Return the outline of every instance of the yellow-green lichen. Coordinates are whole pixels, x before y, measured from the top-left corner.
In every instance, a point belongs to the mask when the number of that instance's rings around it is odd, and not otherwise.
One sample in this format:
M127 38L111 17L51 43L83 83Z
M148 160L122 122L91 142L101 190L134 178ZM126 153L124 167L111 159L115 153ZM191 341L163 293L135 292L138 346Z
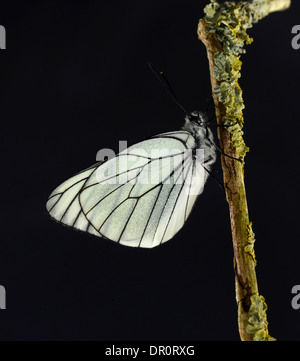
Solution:
M223 119L224 124L232 135L232 142L239 155L243 158L249 149L245 144L243 138L243 115L242 111L244 107L242 92L237 80L241 76L240 72L241 66L240 55L245 52L244 48L244 44L250 44L253 40L246 32L253 24L268 14L270 10L270 0L256 0L249 2L244 1L238 2L229 1L219 4L217 1L211 0L211 3L206 6L204 10L206 15L205 20L209 24L206 29L207 31L215 34L222 46L222 52L215 53L215 61L214 74L218 82L218 86L214 90L220 102L224 103L226 113Z
M257 294L255 294L250 297L251 304L248 313L249 313L248 324L246 328L247 333L253 335L253 341L276 341L276 339L270 336L268 330L268 326L267 317L266 313L267 307L264 297Z
M255 267L257 263L254 250L255 236L255 235L252 228L252 222L250 222L247 227L248 236L248 240L246 246L244 247L244 251L252 256L253 259L255 264Z

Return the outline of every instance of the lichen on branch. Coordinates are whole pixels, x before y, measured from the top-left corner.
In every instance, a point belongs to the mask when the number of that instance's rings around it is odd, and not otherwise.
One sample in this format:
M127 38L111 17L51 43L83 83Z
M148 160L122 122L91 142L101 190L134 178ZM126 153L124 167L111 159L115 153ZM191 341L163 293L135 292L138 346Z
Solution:
M227 2L220 4L216 1L212 0L204 9L206 16L200 20L198 27L198 35L206 47L209 63L210 75L218 125L218 135L222 152L221 156L226 197L229 205L234 255L234 265L236 280L236 296L238 307L238 321L241 340L260 340L269 341L276 340L269 335L265 299L259 294L255 270L256 260L254 249L255 236L249 218L244 178L244 163L234 160L237 156L243 161L248 149L243 138L243 125L244 121L243 114L244 105L241 88L238 82L241 75L241 56L245 51L244 46L252 43L253 39L248 36L247 31L255 23L272 12L287 9L290 5L291 0L258 0L234 2Z
M266 312L267 310L267 306L264 297L255 294L251 296L251 305L249 311L249 315L248 324L246 330L249 334L253 335L253 341L276 341L276 339L270 336L268 332L268 325Z
M248 36L247 31L255 23L272 12L289 6L290 0L255 0L251 2L242 1L237 3L235 2L226 2L222 4L212 0L204 9L206 15L205 20L207 24L206 31L209 33L214 33L222 46L222 52L215 52L215 58L214 75L219 84L213 89L220 102L224 104L225 108L225 113L223 116L223 123L232 135L232 143L236 150L237 154L243 159L249 149L245 144L242 130L244 121L242 112L244 105L242 94L238 81L241 75L240 71L242 63L239 56L245 52L244 45L252 43L253 39Z

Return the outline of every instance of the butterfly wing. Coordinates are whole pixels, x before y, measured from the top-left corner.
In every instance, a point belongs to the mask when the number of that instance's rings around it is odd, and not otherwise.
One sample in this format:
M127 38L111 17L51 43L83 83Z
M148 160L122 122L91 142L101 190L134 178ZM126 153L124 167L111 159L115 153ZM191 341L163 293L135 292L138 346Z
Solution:
M63 183L53 191L49 198L46 206L49 213L54 219L66 225L128 246L149 248L154 247L169 240L181 229L187 218L197 197L202 191L207 175L201 163L193 157L192 150L195 145L195 140L189 132L182 131L161 134L132 146L120 153L114 158L104 163L99 163L81 172Z

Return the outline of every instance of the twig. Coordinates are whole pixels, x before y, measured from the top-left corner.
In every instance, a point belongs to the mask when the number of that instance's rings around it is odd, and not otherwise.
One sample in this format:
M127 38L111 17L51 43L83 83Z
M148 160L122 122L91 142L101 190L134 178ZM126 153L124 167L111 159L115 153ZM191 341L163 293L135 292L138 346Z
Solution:
M232 157L244 160L246 153L248 149L243 140L243 111L244 106L241 89L238 83L241 65L240 55L245 52L243 48L244 44L250 44L252 40L245 31L256 22L272 12L287 9L290 5L290 0L261 0L234 2L227 2L220 4L212 0L210 4L206 6L204 10L206 14L205 18L200 20L198 27L198 35L206 47L208 59L212 89L218 124L227 126L218 128L218 135L222 152ZM229 157L222 155L222 166L226 196L229 206L234 254L234 266L236 282L236 298L238 306L238 323L241 340L263 340L267 341L276 340L269 335L266 311L267 307L264 298L259 294L255 270L256 262L254 250L254 235L249 217L245 187L243 163L236 161Z

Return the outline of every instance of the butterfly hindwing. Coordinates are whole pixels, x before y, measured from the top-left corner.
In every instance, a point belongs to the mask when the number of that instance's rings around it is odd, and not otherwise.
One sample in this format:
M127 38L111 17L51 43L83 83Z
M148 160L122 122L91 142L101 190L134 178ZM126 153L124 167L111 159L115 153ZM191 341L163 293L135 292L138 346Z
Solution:
M188 131L179 131L160 134L130 147L108 161L97 164L81 172L64 182L53 191L47 202L47 210L54 219L68 226L129 246L150 248L165 242L171 238L181 229L187 218L197 197L202 191L206 178L206 174L202 165L193 158L191 150L195 145L195 138Z

